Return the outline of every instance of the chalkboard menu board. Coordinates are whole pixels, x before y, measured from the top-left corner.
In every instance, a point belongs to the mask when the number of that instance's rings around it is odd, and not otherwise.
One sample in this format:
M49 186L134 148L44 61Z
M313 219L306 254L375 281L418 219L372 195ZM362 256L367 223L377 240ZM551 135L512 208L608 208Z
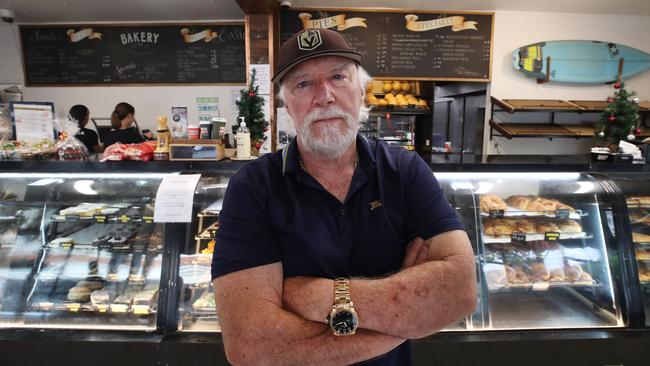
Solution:
M79 85L100 84L105 85L142 84L245 83L245 33L243 24L194 24L181 25L106 25L20 26L26 84L31 86L42 85Z
M375 11L322 10L306 9L292 9L281 12L281 41L283 42L302 29L311 28L327 28L339 31L357 51L363 54L362 66L375 78L409 78L442 80L489 81L493 17L493 13L427 13Z

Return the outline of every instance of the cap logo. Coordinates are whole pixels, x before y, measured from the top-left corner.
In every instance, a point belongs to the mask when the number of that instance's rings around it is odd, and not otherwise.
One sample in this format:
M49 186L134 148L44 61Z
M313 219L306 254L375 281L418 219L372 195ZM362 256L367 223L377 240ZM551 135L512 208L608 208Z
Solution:
M323 43L320 31L316 30L307 30L299 35L297 41L298 39L298 47L300 50L307 51L313 50L320 46Z

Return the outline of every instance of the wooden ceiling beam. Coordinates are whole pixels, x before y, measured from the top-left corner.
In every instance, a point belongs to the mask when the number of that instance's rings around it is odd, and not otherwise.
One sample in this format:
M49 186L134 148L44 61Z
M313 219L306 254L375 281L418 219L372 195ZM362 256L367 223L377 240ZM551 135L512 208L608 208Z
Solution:
M246 14L277 14L280 8L278 0L236 0L236 2L244 12Z

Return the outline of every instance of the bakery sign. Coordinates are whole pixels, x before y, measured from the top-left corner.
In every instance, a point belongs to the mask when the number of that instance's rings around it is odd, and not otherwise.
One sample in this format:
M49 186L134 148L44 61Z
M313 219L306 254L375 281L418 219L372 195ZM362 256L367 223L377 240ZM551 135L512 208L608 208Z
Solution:
M476 26L477 22L475 21L465 21L464 16L453 16L440 19L436 19L425 21L418 21L419 17L413 14L409 14L405 16L406 22L405 29L416 32L428 31L447 27L451 27L452 32L456 32L466 30L477 30Z
M300 19L304 29L317 28L335 28L340 31L355 27L359 27L368 28L365 23L366 19L361 17L346 19L346 14L340 14L335 16L312 20L312 14L306 13L302 13L298 16Z
M66 33L69 37L71 42L75 43L80 41L84 39L90 39L88 40L97 39L101 40L102 34L98 32L94 32L93 28L85 28L75 32L75 29L69 29Z
M450 27L453 32L468 30L477 30L476 25L477 21L466 21L464 16L452 16L440 19L436 19L424 21L418 21L419 16L414 14L407 14L405 17L405 28L410 31L417 32L421 32L434 30L446 27ZM302 13L298 16L300 19L304 29L321 28L335 28L340 31L355 27L360 27L367 28L366 19L359 17L346 19L347 15L343 14L317 19L312 19L312 14L308 13Z

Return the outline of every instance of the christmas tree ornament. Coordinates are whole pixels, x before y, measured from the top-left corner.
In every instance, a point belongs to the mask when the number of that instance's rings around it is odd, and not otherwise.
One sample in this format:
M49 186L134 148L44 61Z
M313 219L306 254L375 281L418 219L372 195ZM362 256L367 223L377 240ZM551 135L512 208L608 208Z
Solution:
M608 97L607 99L607 103L611 103L615 100L611 97Z
M635 140L636 137L632 134L630 134L627 136L627 140L631 141Z
M635 131L636 136L637 135L640 135L642 131L641 130L641 129L637 127Z
M602 138L605 137L605 133L604 131L600 131L598 134L598 136Z
M613 123L614 122L616 121L616 117L614 115L610 115L608 118L608 121Z
M614 88L616 89L620 89L621 87L621 83L618 83L618 82L614 84Z
M633 102L636 104L639 104L640 103L640 99L637 97L635 98L633 98L632 101Z

